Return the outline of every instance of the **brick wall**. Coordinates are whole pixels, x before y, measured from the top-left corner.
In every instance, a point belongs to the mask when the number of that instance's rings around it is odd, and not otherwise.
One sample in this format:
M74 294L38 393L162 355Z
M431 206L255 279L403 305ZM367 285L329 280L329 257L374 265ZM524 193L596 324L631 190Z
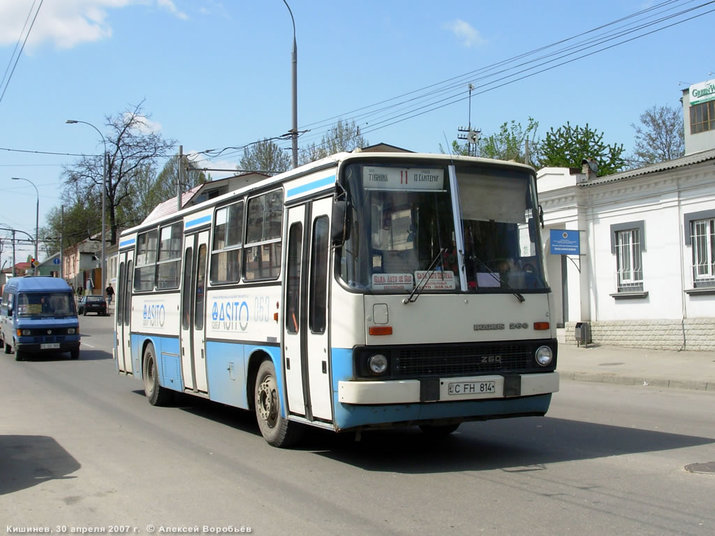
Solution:
M591 322L591 339L594 344L653 349L672 350L711 351L715 350L715 319L707 318L695 318L680 320L641 320L619 321L603 321ZM576 345L575 332L576 322L568 322L565 326L565 344Z

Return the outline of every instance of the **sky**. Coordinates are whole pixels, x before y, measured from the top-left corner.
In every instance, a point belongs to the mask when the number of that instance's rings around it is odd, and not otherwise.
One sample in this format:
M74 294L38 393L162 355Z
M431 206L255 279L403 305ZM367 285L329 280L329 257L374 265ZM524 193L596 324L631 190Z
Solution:
M38 187L40 228L51 209L60 207L64 170L85 154L101 154L103 148L100 133L86 124L66 125L67 118L85 121L107 136L106 121L140 105L151 127L188 153L201 168L235 169L247 144L284 135L292 128L291 59L293 47L291 12L295 21L299 147L318 142L338 119L354 121L370 144L387 143L419 152L441 152L469 125L487 135L495 133L504 122L527 124L530 117L539 122L538 137L568 122L603 132L605 143L623 143L627 153L633 151L634 127L643 112L654 106L679 107L683 88L715 78L714 38L715 2L704 0L501 0L285 0L197 0L0 0L0 68L4 72L0 91L0 228L12 228L34 236ZM12 252L9 240L2 240L0 264L10 266ZM16 261L25 260L35 247L23 244L16 249ZM276 141L290 153L290 140ZM211 171L214 179L231 173ZM0 229L0 240L11 233Z

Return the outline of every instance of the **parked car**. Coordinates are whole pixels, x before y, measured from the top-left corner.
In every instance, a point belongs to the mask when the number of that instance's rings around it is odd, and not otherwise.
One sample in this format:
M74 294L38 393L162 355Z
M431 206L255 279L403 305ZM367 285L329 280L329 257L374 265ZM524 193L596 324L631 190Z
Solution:
M103 296L93 295L87 295L80 298L78 305L78 313L86 316L88 312L93 312L98 314L96 315L107 315L107 302Z

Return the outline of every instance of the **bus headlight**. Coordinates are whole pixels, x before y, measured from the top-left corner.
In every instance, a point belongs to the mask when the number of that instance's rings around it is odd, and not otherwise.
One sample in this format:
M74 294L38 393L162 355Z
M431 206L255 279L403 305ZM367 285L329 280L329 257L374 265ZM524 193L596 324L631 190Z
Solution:
M550 365L553 359L553 354L552 349L548 346L540 346L535 353L535 359L537 363L541 366L546 366Z
M388 360L386 356L381 354L376 354L368 357L368 366L371 373L375 375L382 375L387 371L388 367Z
M29 329L17 329L17 335L20 336L30 336L31 334L31 330Z
M67 330L67 334L72 335L76 333L76 329L74 328L68 328Z

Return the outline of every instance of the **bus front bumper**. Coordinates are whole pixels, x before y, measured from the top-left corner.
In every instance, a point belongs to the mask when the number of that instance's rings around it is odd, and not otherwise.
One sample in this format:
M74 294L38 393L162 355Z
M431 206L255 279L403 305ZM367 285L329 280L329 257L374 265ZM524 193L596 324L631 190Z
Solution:
M358 405L403 404L511 398L548 394L559 391L559 376L557 371L547 373L519 374L440 378L422 380L338 381L338 399L340 403Z

